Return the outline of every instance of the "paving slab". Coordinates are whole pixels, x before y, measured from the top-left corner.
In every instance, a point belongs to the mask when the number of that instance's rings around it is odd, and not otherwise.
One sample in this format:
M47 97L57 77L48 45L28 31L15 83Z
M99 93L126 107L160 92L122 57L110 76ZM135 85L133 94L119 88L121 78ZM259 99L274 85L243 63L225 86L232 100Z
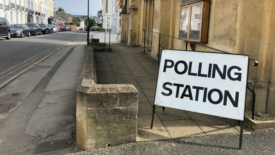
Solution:
M190 137L193 136L203 136L206 134L203 131L194 121L190 120L176 120L174 121L163 121L164 124L172 138Z
M146 89L148 88L151 89L149 88L154 89L156 88L156 82L140 82L138 83L142 89Z
M139 115L138 118L138 126L137 141L143 141L154 140L163 139L167 139L171 138L166 129L156 114L155 116L153 129L150 129L151 119L152 116L150 115Z
M139 101L138 108L138 115L152 115L152 105L151 107L150 103L146 102L143 102Z
M152 113L152 108L154 101L156 84L158 75L159 65L157 61L136 48L129 47L116 44L112 44L113 54L105 53L99 55L100 59L96 61L96 66L100 71L104 70L104 72L98 72L98 79L105 79L103 80L98 80L103 84L133 84L139 92L139 104L137 137L137 141L144 141L159 140L175 138L198 136L202 136L218 134L229 133L238 134L238 126L232 124L237 121L228 122L227 119L180 110L169 108L165 108L164 112L161 107L157 105L153 129L150 128ZM101 61L108 62L115 62L110 64L111 68L107 67L103 69ZM115 55L115 59L113 59L112 55ZM122 64L123 61L124 65L115 65L118 64ZM115 80L111 78L115 76ZM121 63L117 61L122 61Z
M235 128L228 125L219 125L209 126L198 124L202 130L206 135L221 134L226 133L230 133L239 134L239 131Z
M170 108L165 108L165 110L162 109L162 107L158 107L157 106L156 111L158 115L162 121L180 120L191 120L191 119L187 113L181 110L174 109Z

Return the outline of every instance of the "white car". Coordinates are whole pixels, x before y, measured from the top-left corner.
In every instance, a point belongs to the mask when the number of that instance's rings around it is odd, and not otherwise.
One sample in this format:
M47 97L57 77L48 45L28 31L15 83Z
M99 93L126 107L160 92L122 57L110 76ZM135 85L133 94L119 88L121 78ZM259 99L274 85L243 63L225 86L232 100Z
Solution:
M53 28L53 33L57 33L58 32L58 28L54 25L50 26Z

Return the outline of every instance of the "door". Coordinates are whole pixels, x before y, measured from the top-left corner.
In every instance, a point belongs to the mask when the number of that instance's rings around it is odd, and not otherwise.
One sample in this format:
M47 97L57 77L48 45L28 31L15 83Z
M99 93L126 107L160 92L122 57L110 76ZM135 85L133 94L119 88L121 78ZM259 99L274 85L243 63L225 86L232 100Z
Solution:
M3 34L4 32L3 33L4 29L4 20L0 18L0 36L1 36L5 35Z

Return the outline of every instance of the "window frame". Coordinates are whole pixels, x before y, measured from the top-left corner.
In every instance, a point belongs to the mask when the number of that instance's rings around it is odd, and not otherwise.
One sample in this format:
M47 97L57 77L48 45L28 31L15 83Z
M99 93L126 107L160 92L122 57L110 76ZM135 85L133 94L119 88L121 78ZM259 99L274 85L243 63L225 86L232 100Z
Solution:
M196 42L207 43L208 41L209 20L210 10L210 2L206 1L201 1L203 2L199 2L183 6L180 7L179 20L180 21L181 21L181 15L182 11L182 9L187 8L189 9L188 22L187 34L187 38L185 39L179 37L180 39L188 41ZM190 31L191 25L192 11L192 7L197 5L201 5L201 15L200 20L201 22L200 27L199 40L196 40L190 39ZM181 26L181 22L180 23L179 21L179 34L180 36Z

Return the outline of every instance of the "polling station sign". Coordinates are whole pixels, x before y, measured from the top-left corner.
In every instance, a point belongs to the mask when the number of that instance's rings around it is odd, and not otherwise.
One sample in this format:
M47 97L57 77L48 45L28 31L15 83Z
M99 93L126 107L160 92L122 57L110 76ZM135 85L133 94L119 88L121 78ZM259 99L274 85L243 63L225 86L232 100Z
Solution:
M238 120L244 120L244 112L246 97L247 81L249 60L249 56L245 55L224 54L220 53L186 51L170 50L163 50L162 53L159 71L155 100L154 104L160 106L178 109L210 115L223 117Z

